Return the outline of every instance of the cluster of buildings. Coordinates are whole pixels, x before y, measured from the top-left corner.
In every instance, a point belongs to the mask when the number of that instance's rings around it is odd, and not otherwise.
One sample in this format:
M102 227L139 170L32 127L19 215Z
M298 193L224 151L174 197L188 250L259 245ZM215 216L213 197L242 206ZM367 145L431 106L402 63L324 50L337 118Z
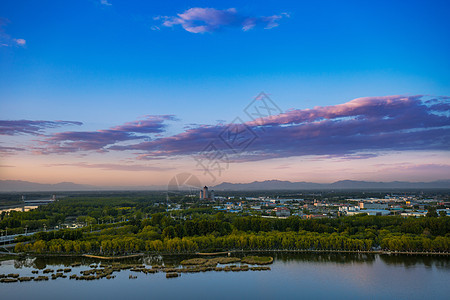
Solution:
M309 200L294 198L249 197L227 197L219 196L215 197L213 191L210 192L206 186L200 192L200 199L207 200L212 200L211 204L215 210L236 213L243 213L247 215L257 215L265 217L272 217L285 218L291 216L299 216L306 219L329 218L344 216L349 216L363 213L376 216L396 215L407 216L426 216L428 205L443 205L444 209L437 209L438 214L441 211L450 216L450 204L437 199L429 199L411 196L402 196L388 195L383 198L341 198L337 200L325 198L321 199L309 199Z
M342 215L353 215L361 213L366 213L370 215L394 215L422 217L426 215L428 211L428 206L447 206L447 208L437 210L438 214L441 210L448 215L450 215L450 203L449 203L435 199L429 199L425 198L421 199L414 196L397 196L389 195L382 198L356 199L347 199L348 202L358 203L355 205L350 205L348 204L339 206L339 213Z
M296 214L296 212L301 209L299 203L304 199L277 199L264 197L252 198L245 198L245 200L234 197L217 197L216 200L221 200L222 204L214 206L214 209L221 211L225 211L235 213L248 213L251 215L259 215L269 217L276 217L285 218Z
M214 190L212 190L210 191L207 186L203 186L205 187L201 190L200 189L199 199L202 200L215 200Z

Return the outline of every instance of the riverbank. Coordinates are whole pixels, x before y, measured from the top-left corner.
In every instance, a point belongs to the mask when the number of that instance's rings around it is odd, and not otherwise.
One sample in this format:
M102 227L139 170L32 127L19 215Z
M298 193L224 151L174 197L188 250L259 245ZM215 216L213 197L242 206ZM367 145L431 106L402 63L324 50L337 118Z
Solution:
M251 250L246 249L244 250L233 250L209 253L199 252L149 252L115 256L106 256L91 254L80 254L72 253L74 254L56 253L34 253L30 252L24 253L11 253L10 257L15 257L18 255L25 255L43 257L84 257L105 260L117 260L142 257L146 255L173 255L196 256L216 256L225 255L230 256L233 254L258 253L329 253L340 254L338 253L347 254L368 254L391 255L405 255L412 256L410 255L425 256L450 256L450 252L419 252L397 251L371 250L366 251L338 250L334 250L296 249L277 249ZM0 254L0 261L2 257Z
M345 250L319 250L311 249L307 250L293 249L285 250L287 249L273 249L271 250L234 250L229 252L236 253L248 253L252 252L255 253L272 252L295 253L347 253L360 254L364 253L369 254L397 255L397 254L404 255L438 255L449 256L450 252L418 252L396 251L372 250L366 250L368 251L363 250L359 251Z
M135 258L139 257L144 256L144 253L140 253L138 254L134 254L122 256L102 256L85 254L81 255L84 257L93 258L104 260L111 260Z
M224 252L220 252L204 253L205 252L201 253L201 252L196 253L197 255L204 256L208 256L225 255L230 255L231 252L229 251L222 251Z

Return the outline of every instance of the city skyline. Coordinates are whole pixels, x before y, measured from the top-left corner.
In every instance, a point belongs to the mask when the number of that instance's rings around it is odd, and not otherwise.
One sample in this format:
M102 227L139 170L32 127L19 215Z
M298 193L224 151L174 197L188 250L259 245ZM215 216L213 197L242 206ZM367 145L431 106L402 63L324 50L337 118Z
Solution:
M446 2L399 1L370 4L348 1L338 5L331 0L318 4L287 1L267 1L255 3L200 1L189 6L179 0L170 4L133 1L86 0L63 4L55 1L0 4L0 152L0 180L22 180L43 183L73 182L81 184L120 186L165 185L178 173L190 173L198 177L204 185L213 186L222 182L247 182L269 180L305 181L327 183L342 180L393 181L430 181L450 179L450 59L449 22L445 15Z

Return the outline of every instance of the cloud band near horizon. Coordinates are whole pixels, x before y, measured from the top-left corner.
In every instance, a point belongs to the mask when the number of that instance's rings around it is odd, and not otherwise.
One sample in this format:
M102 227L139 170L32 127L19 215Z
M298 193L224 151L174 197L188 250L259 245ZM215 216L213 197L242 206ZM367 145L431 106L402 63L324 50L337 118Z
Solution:
M293 110L264 119L257 120L246 123L247 128L258 134L258 138L240 155L232 159L239 161L249 161L308 155L324 155L361 158L357 153L365 153L362 157L372 157L383 151L432 150L442 150L446 151L450 149L450 105L446 97L425 101L422 96L388 96L384 97L371 97L359 98L343 104L309 109ZM209 126L190 129L176 135L128 146L112 146L113 150L131 150L145 152L140 158L149 158L199 154L210 141L220 142L219 136L228 126L223 126ZM228 148L223 145L224 152Z
M92 151L103 152L107 151L107 147L118 143L143 139L151 139L152 137L165 131L166 125L164 122L169 120L173 121L177 119L172 115L148 115L143 118L145 119L125 123L121 125L112 127L108 129L93 131L73 131L61 132L51 135L44 140L40 142L41 146L34 149L36 153L44 154L61 153L71 153L81 151Z
M254 133L257 138L243 151L238 155L234 154L219 137L228 129L230 125L201 126L187 129L179 134L162 137L157 136L164 134L167 120L176 120L173 115L155 116L148 116L143 120L130 122L104 130L90 131L70 131L54 133L39 141L34 150L40 154L61 154L88 151L118 151L125 152L130 151L140 159L161 159L171 157L181 157L200 154L205 147L213 141L220 150L229 154L232 161L252 161L299 156L314 155L334 157L341 157L345 159L361 159L373 157L384 151L430 150L445 151L450 150L450 105L448 97L441 97L427 100L422 96L387 96L358 98L343 104L305 109L295 109L276 115L262 119L247 122L239 126ZM43 121L30 121L26 122L22 121L0 121L3 132L11 135L21 133L37 134L46 128L53 128L56 124ZM43 122L37 128L33 122Z
M84 123L76 121L60 121L62 120L55 121L33 120L0 120L0 135L21 135L19 134L37 135L42 134L46 129L62 127L63 126L70 126L75 125L80 126Z

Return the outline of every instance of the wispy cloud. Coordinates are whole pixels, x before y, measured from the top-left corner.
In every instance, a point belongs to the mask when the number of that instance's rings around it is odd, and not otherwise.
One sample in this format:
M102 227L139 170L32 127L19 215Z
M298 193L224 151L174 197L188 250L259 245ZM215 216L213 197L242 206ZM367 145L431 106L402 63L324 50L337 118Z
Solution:
M447 178L450 170L450 164L418 164L402 163L400 164L395 164L385 165L385 167L381 170L389 172L396 171L401 171L415 173L423 171L434 172L446 172L447 176ZM446 178L444 177L446 176L442 177L440 178Z
M26 40L22 38L13 38L3 30L5 25L10 22L6 19L2 18L0 18L0 47L13 47L11 46L25 47L26 45Z
M19 46L25 46L26 44L26 40L24 39L19 38L21 39L13 39L15 43Z
M111 6L112 4L107 1L109 0L100 0L100 4L107 6Z
M450 169L450 164L428 163L415 163L394 163L387 165L383 166L375 171L379 174L384 174L384 180L398 180L398 178L408 178L408 180L418 181L422 181L424 177L431 178L428 180L436 180L449 179Z
M102 163L95 164L90 163L86 163L82 162L83 163L60 164L49 164L45 166L50 167L78 167L85 168L98 169L112 171L132 171L134 172L139 171L164 171L171 170L174 168L165 167L151 166L131 164L124 164Z
M23 148L18 147L0 146L0 152L1 156L7 156L15 154L15 153L25 151L25 149Z
M247 150L235 159L242 161L250 161L284 157L311 155L324 155L339 156L345 159L361 159L375 157L379 151L403 150L450 150L450 111L436 113L431 106L425 104L420 96L388 96L359 98L343 104L310 109L294 110L274 116L269 119L245 123L251 130L262 133L251 145ZM131 150L144 152L139 158L148 158L189 155L199 154L211 141L219 141L218 136L226 129L226 125L218 126L205 126L189 129L179 134L150 141L146 141L133 145L110 147L116 150Z
M174 16L159 16L154 19L162 21L162 26L169 27L180 26L185 30L192 33L201 33L217 31L227 27L233 27L240 28L245 31L255 28L256 26L260 26L266 29L270 29L279 26L278 21L285 17L290 17L287 13L269 16L247 16L240 13L234 8L225 9L223 10L212 8L206 8L196 7L187 10Z
M63 121L59 120L55 121L31 120L0 120L0 135L18 135L23 134L38 135L43 133L47 129L60 127L65 126L77 125L79 126L83 124L82 122L70 121Z
M107 151L107 147L116 143L142 139L150 139L149 134L158 134L164 132L166 127L165 121L170 120L177 120L173 115L159 115L157 116L145 116L145 119L130 122L104 130L90 131L71 131L55 133L40 143L46 147L37 147L34 152L45 154L52 153L67 153L81 151L97 151L102 152Z

